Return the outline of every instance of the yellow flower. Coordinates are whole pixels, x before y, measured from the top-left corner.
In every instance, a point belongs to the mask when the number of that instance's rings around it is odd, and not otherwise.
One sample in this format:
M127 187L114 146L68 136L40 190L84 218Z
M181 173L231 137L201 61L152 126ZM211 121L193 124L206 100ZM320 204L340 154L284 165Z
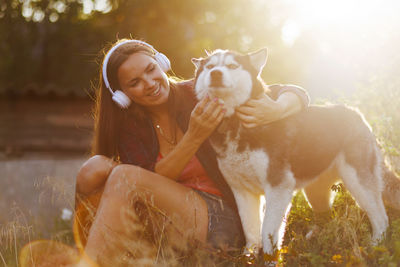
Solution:
M336 263L340 263L344 262L342 260L342 256L340 254L336 254L332 256L331 260Z

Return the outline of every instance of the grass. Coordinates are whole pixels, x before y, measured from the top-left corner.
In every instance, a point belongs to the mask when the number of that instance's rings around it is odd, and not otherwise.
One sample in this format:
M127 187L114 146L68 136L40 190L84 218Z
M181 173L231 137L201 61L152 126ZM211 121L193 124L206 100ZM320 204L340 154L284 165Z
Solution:
M337 191L331 212L323 214L315 214L308 205L303 195L299 193L293 198L291 211L287 222L281 257L281 263L285 266L336 266L338 265L349 266L359 265L364 266L398 266L400 263L400 212L389 208L387 208L390 224L386 236L380 243L375 246L371 245L371 227L365 212L360 209L355 203L352 197L344 187L340 186ZM315 234L307 235L313 228Z
M333 188L336 194L331 211L323 214L317 214L312 211L302 193L298 192L292 200L292 207L286 220L286 228L279 259L279 266L398 266L400 262L400 211L387 208L390 224L385 238L376 246L371 245L371 226L365 213L355 203L352 197L343 186L339 185ZM155 257L159 266L259 266L262 260L237 257L221 252L217 252L194 246L189 246L182 250L171 249L161 231L156 239L148 235L150 230L156 228L161 229L164 224L149 226L150 222L147 220L146 226L140 228L143 234L133 242L131 238L119 237L115 240L121 243L133 255L142 256L141 260L130 258L121 261L121 259L110 254L102 260L106 266L126 266L126 264L135 264L135 266L153 266ZM41 234L34 231L32 226L11 222L1 227L1 237L0 262L5 266L17 266L18 258L21 247L27 243L37 239L41 239ZM73 247L74 243L71 222L57 217L54 221L51 240L55 240ZM110 247L115 245L114 242L110 241ZM153 238L153 243L147 242Z
M15 266L19 266L19 258L20 252L24 245L25 245L36 240L42 240L45 234L37 231L33 223L28 222L23 214L14 213L16 217L11 221L3 225L0 225L0 266L10 267ZM71 226L72 224L71 220L64 220L57 216L54 220L52 228L48 229L50 236L50 240L58 241L68 245L73 245L73 235Z

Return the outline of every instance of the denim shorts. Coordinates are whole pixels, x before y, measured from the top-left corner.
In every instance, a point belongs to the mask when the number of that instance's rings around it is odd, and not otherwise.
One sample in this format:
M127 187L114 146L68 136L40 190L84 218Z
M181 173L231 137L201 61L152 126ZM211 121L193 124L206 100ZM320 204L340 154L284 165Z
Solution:
M230 207L228 203L219 196L198 190L194 190L207 202L208 212L208 226L207 243L217 249L230 250L241 249L245 244L245 240L239 215Z

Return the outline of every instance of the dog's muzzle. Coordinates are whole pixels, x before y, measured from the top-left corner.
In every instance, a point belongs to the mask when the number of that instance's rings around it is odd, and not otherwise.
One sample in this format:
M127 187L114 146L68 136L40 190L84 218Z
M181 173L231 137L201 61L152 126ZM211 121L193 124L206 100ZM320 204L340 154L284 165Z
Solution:
M211 80L210 87L224 87L223 82L223 73L219 70L214 70L210 72L210 76Z

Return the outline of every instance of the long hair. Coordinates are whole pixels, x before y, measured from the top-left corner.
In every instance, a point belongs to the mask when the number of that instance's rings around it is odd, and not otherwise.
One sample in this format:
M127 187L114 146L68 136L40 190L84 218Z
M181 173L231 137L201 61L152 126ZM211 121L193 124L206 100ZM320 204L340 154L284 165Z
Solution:
M92 146L92 155L103 155L111 158L118 159L119 155L118 151L119 135L126 120L143 120L147 118L145 109L133 102L128 109L122 109L113 102L112 96L106 87L103 78L101 69L100 67L99 81L95 99L94 118L95 123L94 130L94 134ZM127 59L131 55L139 52L154 56L154 52L149 47L136 43L126 43L115 50L109 59L107 69L107 76L113 91L117 90L121 90L117 74L118 69ZM175 118L178 102L176 99L182 97L180 93L175 79L169 78L170 82L170 95L168 99L168 105L171 118ZM116 44L124 40L119 40Z

